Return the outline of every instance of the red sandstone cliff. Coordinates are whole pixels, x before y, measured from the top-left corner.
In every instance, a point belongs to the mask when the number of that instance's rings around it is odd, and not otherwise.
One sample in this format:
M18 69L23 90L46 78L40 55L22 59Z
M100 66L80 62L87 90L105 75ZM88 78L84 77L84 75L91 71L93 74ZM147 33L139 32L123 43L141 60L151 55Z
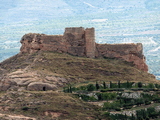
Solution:
M82 56L92 58L106 57L113 58L117 58L122 59L129 62L133 62L136 68L137 68L144 71L148 71L148 67L145 62L145 58L143 54L143 47L141 43L133 44L99 44L95 43L95 37L94 28L89 28L85 29L82 27L76 27L74 28L66 28L64 34L65 35L55 35L35 34L27 34L22 37L21 42L22 46L20 51L22 52L20 53L33 53L41 50L42 51L53 51L62 53L62 52L71 54L77 56Z

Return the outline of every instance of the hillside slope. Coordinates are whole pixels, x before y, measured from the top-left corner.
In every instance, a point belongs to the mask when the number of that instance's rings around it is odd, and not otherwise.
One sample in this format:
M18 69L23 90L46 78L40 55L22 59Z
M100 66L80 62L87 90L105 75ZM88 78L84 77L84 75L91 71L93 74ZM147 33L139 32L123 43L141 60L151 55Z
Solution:
M68 54L51 52L39 52L31 54L18 54L0 63L0 76L1 80L0 85L0 90L6 92L0 92L0 119L5 120L7 119L20 120L24 119L29 120L51 120L58 119L62 120L66 119L73 120L77 119L78 120L84 119L85 120L105 119L107 120L109 116L103 116L104 112L101 107L96 105L96 102L94 104L83 101L74 95L70 93L63 93L62 88L66 86L79 86L86 85L92 83L98 82L99 84L105 82L107 83L111 81L117 83L117 81L121 81L121 83L128 81L140 82L147 83L157 83L160 81L155 80L154 76L146 72L141 71L135 68L132 63L127 62L115 59L103 58L95 59L80 57L72 56ZM100 101L98 104L102 104L104 101ZM47 90L56 90L54 91L45 91ZM25 91L27 90L33 90L31 91ZM41 91L34 91L39 90Z
M71 56L72 55L50 52L37 52L39 53L29 54L18 54L6 60L1 63L1 71L0 75L2 80L7 82L5 82L1 83L1 90L6 90L14 86L23 87L24 89L33 90L41 90L46 89L50 90L50 89L54 90L69 84L71 84L71 85L83 82L108 81L115 81L115 82L119 81L123 82L130 81L147 83L150 82L154 83L158 82L153 75L150 74L137 69L130 63L119 60L106 58L97 59L93 59L81 57ZM4 87L6 84L10 84L10 86ZM44 87L46 88L41 88Z
M38 92L34 92L20 91L22 92L8 91L10 92L0 93L0 119L3 120L57 120L55 119L62 120L83 120L81 119L88 120L93 120L98 119L100 112L96 106L87 103L81 100L70 94L60 92L50 91Z

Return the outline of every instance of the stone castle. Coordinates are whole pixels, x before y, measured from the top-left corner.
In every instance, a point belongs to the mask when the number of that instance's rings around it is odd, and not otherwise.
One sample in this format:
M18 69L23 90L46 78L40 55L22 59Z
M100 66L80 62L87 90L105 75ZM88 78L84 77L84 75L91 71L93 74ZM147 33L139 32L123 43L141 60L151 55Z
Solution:
M84 29L83 27L72 27L70 28L66 28L64 34L62 35L52 35L38 34L32 33L24 35L21 40L22 47L20 48L21 53L33 53L39 51L52 51L62 53L68 53L75 56L79 56L91 58L100 58L104 57L109 58L116 58L124 60L128 62L132 62L135 66L137 68L144 71L148 71L148 67L145 62L145 58L143 54L143 47L141 43L133 44L134 43L128 44L99 44L95 43L95 29L93 28L88 28Z

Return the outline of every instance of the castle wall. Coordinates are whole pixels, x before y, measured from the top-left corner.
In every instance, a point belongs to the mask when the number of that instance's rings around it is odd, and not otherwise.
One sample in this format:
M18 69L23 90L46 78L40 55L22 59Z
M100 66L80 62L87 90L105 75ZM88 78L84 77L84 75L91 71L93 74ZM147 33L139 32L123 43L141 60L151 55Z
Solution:
M32 33L24 35L21 40L22 45L21 49L21 53L33 53L41 50L44 51L53 51L57 52L62 53L62 52L71 54L71 55L87 57L92 58L108 57L109 58L117 58L122 59L129 62L133 62L136 68L137 68L144 71L148 71L148 67L145 62L145 58L143 54L143 47L141 43L133 44L99 44L95 43L95 32L94 28L89 28L85 29L82 27L76 27L74 28L66 28L64 34L62 35L52 35L38 34Z
M62 40L63 36L61 35L45 35L41 37L41 40L43 45L41 49L41 50L46 51L54 51L61 52L66 51L66 49Z
M85 35L84 28L82 27L73 27L75 28L70 27L72 28L66 28L63 36L63 41L65 41L66 49L67 49L67 53L77 56L85 56L85 42L84 33Z
M130 44L97 44L97 47L96 47L98 51L98 55L101 56L110 56L112 55L108 55L108 53L109 51L113 53L114 52L120 55L121 56L129 54L133 54L141 58L143 58L143 52L142 54L143 47L141 43L134 44L132 43Z
M86 49L86 56L90 58L95 58L95 32L94 28L87 28L85 31L85 35Z
M102 57L113 58L117 58L122 59L128 62L133 62L134 65L139 69L144 71L148 71L148 67L145 62L145 58L143 54L143 47L141 43L133 44L134 43L130 44L96 44L96 57Z
M63 36L61 35L47 35L41 34L29 33L31 34L27 34L22 37L21 42L22 43L21 52L33 53L39 51L39 50L46 51L55 51L60 52L65 51L64 43L62 41Z

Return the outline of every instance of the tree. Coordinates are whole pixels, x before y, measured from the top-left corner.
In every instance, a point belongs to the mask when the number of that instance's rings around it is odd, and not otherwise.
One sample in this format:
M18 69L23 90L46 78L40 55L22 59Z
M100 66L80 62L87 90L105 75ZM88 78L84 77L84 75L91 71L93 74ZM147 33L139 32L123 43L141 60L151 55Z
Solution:
M103 80L103 88L106 89L106 84Z
M132 112L131 120L135 120L135 117Z
M148 86L148 88L154 88L154 84L153 83L149 83Z
M110 88L114 87L113 86L112 82L110 80Z
M135 104L140 105L144 104L144 100L141 98L140 98L136 100L137 103Z
M88 86L87 84L87 91L94 91L95 90L95 86L93 84L89 84Z
M159 86L156 82L155 87L158 88L159 88Z
M69 92L72 93L72 87L70 85L69 89Z
M100 87L97 81L96 83L96 89L97 91Z
M130 84L129 86L129 81L127 79L127 88L129 88Z
M118 84L118 88L121 88L120 84L121 84L119 79Z

